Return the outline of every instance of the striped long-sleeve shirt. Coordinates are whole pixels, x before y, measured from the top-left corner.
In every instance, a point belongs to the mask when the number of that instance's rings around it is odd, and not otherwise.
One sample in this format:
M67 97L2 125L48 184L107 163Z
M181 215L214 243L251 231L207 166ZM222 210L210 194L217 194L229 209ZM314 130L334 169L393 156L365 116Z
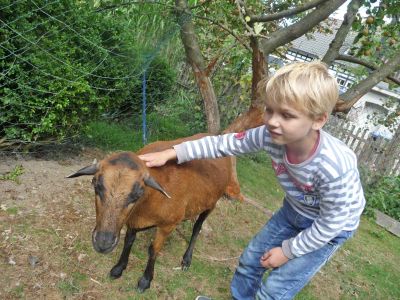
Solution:
M345 144L321 129L319 143L313 155L305 161L299 164L291 164L287 158L284 146L274 144L266 127L261 126L242 133L236 133L217 136L210 136L194 141L185 142L174 147L177 153L178 164L195 159L212 158L249 153L263 150L267 151L270 155L276 175L285 193L285 199L297 212L306 217L314 220L312 226L301 231L297 236L283 242L282 247L285 255L291 258L300 256L319 249L336 236L343 230L355 230L358 226L360 217L365 205L365 201L357 167L357 159L353 151L348 148Z

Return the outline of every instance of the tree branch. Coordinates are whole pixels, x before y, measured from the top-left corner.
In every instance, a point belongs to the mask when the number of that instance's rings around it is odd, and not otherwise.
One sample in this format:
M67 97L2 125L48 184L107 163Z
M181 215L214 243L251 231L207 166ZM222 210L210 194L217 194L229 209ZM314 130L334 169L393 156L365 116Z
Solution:
M341 95L339 100L335 108L335 112L346 112L365 94L374 86L390 74L396 72L400 67L400 55L395 55L382 65L382 67L374 71L366 78L357 84L353 86L343 94Z
M225 26L218 22L212 19L207 17L199 16L194 15L193 17L200 19L206 20L217 26L221 28L227 32L231 35L243 46L249 51L251 51L251 49L246 43L241 40L239 36L237 36L234 32L227 28Z
M308 2L298 6L294 8L283 11L268 15L264 15L258 16L251 15L249 23L262 22L267 22L280 19L283 18L292 16L305 11L313 8L323 3L329 1L327 0L315 0Z
M346 55L338 55L336 59L334 60L338 60L345 61L353 63L364 66L372 70L376 70L380 67L374 64L360 59L352 56ZM397 78L392 76L387 76L386 78L396 84L400 85L400 79Z
M340 27L336 33L335 38L331 42L327 51L322 60L322 61L328 65L328 66L332 64L335 59L339 54L339 51L343 44L349 32L353 22L356 14L360 7L360 0L352 0L349 4L347 8L347 12L344 17L344 19Z
M255 35L253 28L245 19L245 15L246 16L249 14L244 2L245 1L239 0L235 0L239 13L239 19L243 24L248 31L250 35Z
M331 0L323 3L319 8L308 14L303 18L299 21L287 27L281 29L271 34L269 39L263 42L262 48L265 55L271 53L274 49L287 43L299 37L308 32L311 28L315 26L319 23L324 20L333 12L341 6L346 0Z

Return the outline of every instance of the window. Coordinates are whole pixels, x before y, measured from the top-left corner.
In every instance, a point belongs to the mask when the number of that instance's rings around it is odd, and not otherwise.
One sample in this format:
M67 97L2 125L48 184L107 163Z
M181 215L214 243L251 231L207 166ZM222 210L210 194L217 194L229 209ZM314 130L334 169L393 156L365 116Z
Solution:
M338 78L337 77L337 81L340 86L346 86L346 81L344 79Z

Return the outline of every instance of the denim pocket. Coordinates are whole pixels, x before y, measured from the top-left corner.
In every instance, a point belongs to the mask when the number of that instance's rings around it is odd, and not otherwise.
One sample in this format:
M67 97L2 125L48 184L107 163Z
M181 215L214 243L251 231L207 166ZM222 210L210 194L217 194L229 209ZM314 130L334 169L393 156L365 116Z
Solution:
M306 217L298 213L297 213L294 221L295 223L295 225L300 231L305 229L311 227L312 223L313 225L314 220Z

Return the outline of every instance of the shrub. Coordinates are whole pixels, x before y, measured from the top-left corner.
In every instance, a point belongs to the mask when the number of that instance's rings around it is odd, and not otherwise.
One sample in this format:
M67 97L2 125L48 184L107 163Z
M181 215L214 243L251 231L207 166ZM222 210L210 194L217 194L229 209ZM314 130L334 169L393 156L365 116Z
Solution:
M367 215L373 215L373 209L376 209L386 214L399 221L400 221L400 176L392 176L390 177L383 177L378 180L370 186L366 187L365 192L366 199L367 203L365 211Z
M140 47L140 42L132 38L132 29L127 27L128 21L111 14L96 12L89 2L81 1L6 1L1 4L0 17L4 25L0 29L0 138L29 142L39 140L69 137L79 133L85 124L104 114L123 110L131 112L141 108L141 96L144 49ZM154 54L148 65L148 91L149 107L165 100L174 83L174 74L165 60Z

